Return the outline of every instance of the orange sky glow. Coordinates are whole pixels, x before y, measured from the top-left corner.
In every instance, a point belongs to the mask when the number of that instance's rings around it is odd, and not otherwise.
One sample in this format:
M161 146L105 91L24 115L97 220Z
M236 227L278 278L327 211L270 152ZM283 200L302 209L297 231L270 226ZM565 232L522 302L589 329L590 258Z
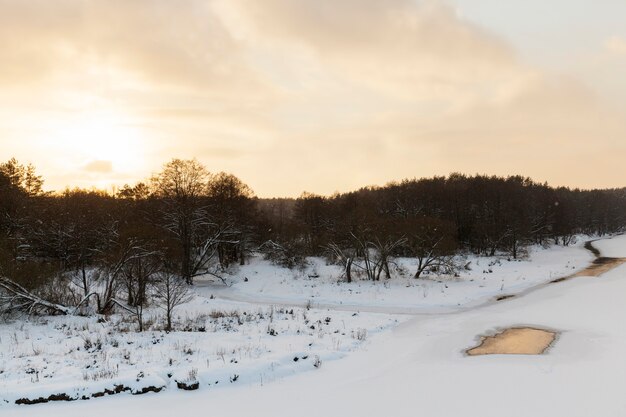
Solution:
M281 0L85 1L0 0L0 161L15 157L23 163L32 162L46 179L46 189L62 189L68 186L109 188L142 180L173 158L196 158L211 171L230 171L251 186L259 196L298 196L303 190L326 194L399 179L452 173L521 174L556 185L590 188L626 186L626 83L626 31L613 30L591 1L578 7L589 7L589 34L557 20L544 32L545 44L520 35L533 32L532 22L517 21L515 16L498 15L493 2L392 0ZM554 1L555 13L568 2ZM557 54L561 65L553 65Z

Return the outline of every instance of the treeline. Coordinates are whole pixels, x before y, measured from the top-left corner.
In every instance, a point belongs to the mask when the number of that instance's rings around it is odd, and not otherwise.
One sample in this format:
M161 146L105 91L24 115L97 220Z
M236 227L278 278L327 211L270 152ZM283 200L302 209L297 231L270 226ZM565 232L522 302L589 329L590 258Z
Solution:
M379 279L382 274L389 278L389 259L396 256L415 257L418 262L415 277L432 268L451 267L450 257L460 250L466 250L476 254L492 255L503 252L516 259L522 250L530 244L546 245L551 243L569 245L577 234L595 235L599 236L622 231L626 223L626 189L584 191L562 187L553 188L520 176L503 177L453 174L447 177L407 180L382 187L369 187L353 192L324 197L305 193L294 202L280 201L265 204L275 231L273 238L294 263L299 260L297 254L316 255L328 254L346 267L346 277L350 279L351 266L355 265L371 279Z
M43 182L32 167L24 167L14 159L0 165L0 311L54 311L60 313L89 309L106 315L119 307L139 315L145 305L153 300L162 303L169 312L186 298L185 288L197 275L212 274L218 277L233 263L243 263L258 241L258 217L256 211L256 199L249 187L234 176L226 173L211 174L198 161L174 159L147 181L124 187L114 195L99 191L75 189L57 193L43 193Z
M163 285L181 282L191 284L196 276L210 274L220 279L232 264L244 264L251 254L260 252L281 266L296 267L304 265L307 256L327 256L329 261L342 265L346 281L361 277L373 280L391 277L394 257L414 257L417 261L416 278L429 271L454 270L453 255L462 250L489 255L504 253L517 258L528 244L570 244L576 234L602 235L622 231L626 223L626 192L622 189L586 191L552 187L516 175L508 178L454 174L450 176L411 180L326 197L305 193L298 199L258 199L247 185L229 173L212 174L196 160L172 160L150 179L121 189L115 194L78 189L55 193L42 192L43 181L32 166L24 166L14 159L0 165L0 272L5 310L51 310L44 301L60 306L89 307L102 314L121 307L136 311L148 302L151 294L168 292Z

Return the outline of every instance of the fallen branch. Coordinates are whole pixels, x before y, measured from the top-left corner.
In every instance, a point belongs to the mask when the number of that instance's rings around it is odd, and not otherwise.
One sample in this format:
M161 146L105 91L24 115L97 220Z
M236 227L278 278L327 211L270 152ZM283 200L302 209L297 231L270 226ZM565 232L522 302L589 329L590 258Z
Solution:
M0 277L0 311L8 312L17 311L27 312L31 314L39 310L44 310L48 312L66 315L74 314L75 309L44 300L8 278Z

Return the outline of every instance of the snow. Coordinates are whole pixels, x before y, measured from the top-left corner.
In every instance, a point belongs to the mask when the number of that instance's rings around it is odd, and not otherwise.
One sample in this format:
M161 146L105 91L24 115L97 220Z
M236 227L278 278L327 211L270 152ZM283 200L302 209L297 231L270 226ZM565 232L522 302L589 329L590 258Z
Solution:
M174 412L181 415L210 414L225 416L322 416L416 415L435 416L621 416L626 415L626 398L622 395L626 363L621 357L626 347L626 328L620 324L626 315L626 264L597 278L579 277L541 288L501 302L487 302L500 292L503 281L507 293L525 291L531 278L535 284L557 277L559 263L563 272L579 266L587 255L578 246L538 251L526 262L504 262L490 274L484 287L455 280L445 281L451 291L455 284L467 285L466 290L474 292L459 299L452 290L446 298L434 291L427 297L416 300L399 296L397 306L410 309L390 331L390 315L361 313L356 316L347 311L309 310L321 316L355 318L353 329L366 323L382 331L368 335L366 343L357 343L345 352L341 360L325 362L321 368L280 374L270 382L250 381L217 389L212 387L189 393L169 388L161 393L136 397L125 395L74 403L55 403L31 406L7 406L0 408L3 417L45 414L50 417L130 415L171 416ZM513 326L528 326L558 331L558 340L545 356L493 355L469 358L464 352L477 344L480 336ZM237 282L224 294L251 298L257 290L261 304L273 301L273 296L292 304L308 301L313 293L322 302L345 308L340 302L347 293L341 284L333 297L330 283L306 287L300 293L290 281L275 286L286 277L276 270L276 277L269 277L262 288L252 276L247 283ZM364 291L348 298L350 308L368 306L395 309L393 297L401 291L392 286L379 293ZM626 257L626 235L595 243L604 255ZM243 306L243 301L206 300L205 301ZM289 356L305 354L308 350L293 346ZM263 367L264 359L260 360L244 368ZM198 310L204 301L199 297L193 309ZM458 308L465 300L474 307ZM1 334L3 350L6 339L10 334ZM200 292L211 292L215 288L203 287ZM300 283L312 281L302 276ZM256 339L259 331L250 329ZM250 309L269 308L249 305Z
M134 393L147 389L175 389L178 382L189 384L198 383L204 388L217 388L233 384L263 384L294 373L314 370L316 361L326 362L341 358L367 341L368 336L397 325L399 317L369 313L355 314L343 311L330 315L322 310L308 310L301 308L279 308L198 297L176 311L175 328L191 330L167 333L158 329L162 324L154 323L149 332L135 333L135 324L115 315L106 321L81 317L51 317L0 326L0 407L25 398L31 400L63 393L74 399L89 397L122 386Z
M341 268L327 264L321 258L309 258L309 268L300 272L276 267L259 258L253 259L250 264L242 267L231 278L229 287L209 281L201 281L197 284L199 292L207 297L212 295L220 298L266 304L274 304L328 308L335 310L382 312L401 314L436 313L451 312L474 307L490 301L495 297L517 294L537 285L560 277L567 276L587 266L593 259L593 255L584 248L585 238L579 237L576 244L566 247L554 246L547 250L539 246L531 246L527 258L515 260L508 256L481 257L472 255L457 260L461 266L468 265L468 269L462 267L458 277L426 275L419 279L412 278L417 266L414 259L396 259L399 269L392 280L379 282L361 280L349 284L341 281Z
M610 257L615 258L626 257L626 255L619 244L615 242L615 240L619 241L624 238L620 235L612 237L598 240L593 242L593 246L600 251L600 255L604 257Z

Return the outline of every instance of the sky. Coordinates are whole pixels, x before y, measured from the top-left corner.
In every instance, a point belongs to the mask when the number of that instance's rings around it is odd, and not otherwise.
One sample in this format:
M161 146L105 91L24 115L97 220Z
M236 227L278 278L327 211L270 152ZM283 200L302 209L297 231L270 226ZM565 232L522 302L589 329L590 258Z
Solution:
M327 194L400 179L453 173L520 174L555 185L588 188L626 186L626 78L626 2L618 0L229 0L0 0L0 161L15 157L22 163L33 163L46 180L46 188L59 190L69 186L109 188L146 179L172 158L196 158L212 172L226 171L237 175L262 197L296 196L305 191Z

